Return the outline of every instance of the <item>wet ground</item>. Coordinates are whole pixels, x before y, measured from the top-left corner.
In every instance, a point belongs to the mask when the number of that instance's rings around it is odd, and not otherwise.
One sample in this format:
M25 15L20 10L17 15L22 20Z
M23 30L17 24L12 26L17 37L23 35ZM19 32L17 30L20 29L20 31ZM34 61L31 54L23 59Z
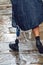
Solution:
M30 41L26 42L28 43L19 43L19 52L12 51L9 47L9 43L7 42L8 43L4 43L0 42L0 65L43 65L43 54L40 54L37 49L38 48L33 48L33 47Z

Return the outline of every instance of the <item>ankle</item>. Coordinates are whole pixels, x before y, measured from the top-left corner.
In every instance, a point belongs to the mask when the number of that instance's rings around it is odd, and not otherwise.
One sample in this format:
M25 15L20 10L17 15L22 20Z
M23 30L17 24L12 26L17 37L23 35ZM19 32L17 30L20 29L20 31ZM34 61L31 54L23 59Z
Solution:
M36 41L40 41L40 36L37 36L35 37Z
M18 44L19 42L18 38L17 40L16 38L15 43Z

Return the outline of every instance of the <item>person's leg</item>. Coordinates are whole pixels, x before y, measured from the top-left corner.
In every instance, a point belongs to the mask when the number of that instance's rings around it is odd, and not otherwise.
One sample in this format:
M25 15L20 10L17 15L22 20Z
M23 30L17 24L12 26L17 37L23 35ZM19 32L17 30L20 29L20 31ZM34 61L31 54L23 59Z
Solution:
M14 15L15 11L15 7L17 6L14 6L14 0L11 0L12 8L12 27L17 27L16 30L16 39L14 43L10 43L9 46L12 50L17 51L19 50L18 46L19 40L20 39L18 39L20 34L20 30L18 26L16 24ZM15 2L16 2L16 1L15 0Z
M39 26L35 27L37 28L32 29L34 35L36 40L36 45L40 53L43 53L43 48L42 44L40 40L40 33Z
M39 26L35 27L37 28L32 29L33 33L34 33L35 37L40 36Z
M20 33L20 29L17 25L16 32L16 38L15 43L10 43L9 46L13 51L19 51L19 45L18 47L19 39Z

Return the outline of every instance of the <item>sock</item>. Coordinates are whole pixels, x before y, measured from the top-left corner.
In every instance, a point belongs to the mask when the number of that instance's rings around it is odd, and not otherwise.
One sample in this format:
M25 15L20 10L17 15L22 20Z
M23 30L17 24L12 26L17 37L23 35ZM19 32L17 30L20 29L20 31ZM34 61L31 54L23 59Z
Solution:
M35 37L36 41L40 41L40 36L37 36Z

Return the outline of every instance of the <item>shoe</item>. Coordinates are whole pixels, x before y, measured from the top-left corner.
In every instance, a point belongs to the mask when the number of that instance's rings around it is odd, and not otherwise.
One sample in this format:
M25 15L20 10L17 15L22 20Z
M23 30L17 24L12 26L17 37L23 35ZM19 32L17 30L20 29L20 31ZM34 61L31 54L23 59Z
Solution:
M39 46L38 48L37 46L39 53L43 54L43 46Z
M18 47L19 40L17 39L16 38L15 43L11 44L10 42L9 46L11 50L12 49L14 51L19 51L19 45Z
M36 46L38 49L39 53L43 54L43 47L41 42L40 41L36 41Z

